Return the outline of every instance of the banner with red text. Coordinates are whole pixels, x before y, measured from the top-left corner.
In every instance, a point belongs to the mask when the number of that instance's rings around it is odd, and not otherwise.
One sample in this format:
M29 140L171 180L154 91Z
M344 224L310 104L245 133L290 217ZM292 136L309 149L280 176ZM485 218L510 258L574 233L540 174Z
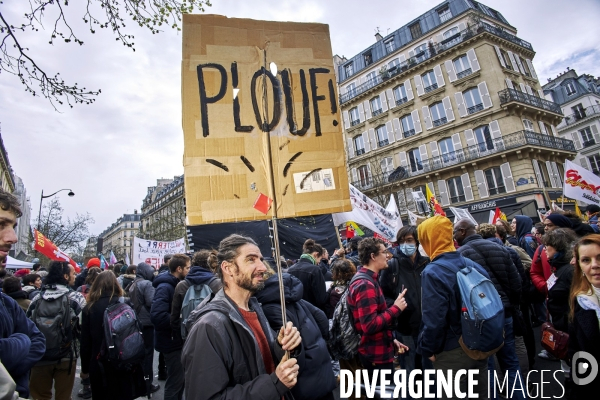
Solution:
M186 253L185 239L183 238L168 242L162 241L150 240L134 237L133 260L132 259L133 264L137 265L142 262L152 265L157 270L163 262L165 255L170 254Z
M34 228L34 250L35 250L52 260L56 261L60 261L67 262L74 267L75 271L78 273L80 272L80 268L75 261L71 259L68 255L59 249L53 242L48 239L41 233Z
M582 201L586 203L600 205L600 178L588 170L566 159L565 164L565 171L563 196Z

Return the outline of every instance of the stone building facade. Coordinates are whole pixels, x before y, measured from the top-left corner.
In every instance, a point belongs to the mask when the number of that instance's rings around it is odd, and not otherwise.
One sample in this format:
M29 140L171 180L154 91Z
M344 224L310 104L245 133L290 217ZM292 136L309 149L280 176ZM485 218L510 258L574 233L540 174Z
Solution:
M186 220L185 216L183 175L168 180L162 179L157 181L157 186L149 187L147 195L142 204L141 229L138 236L147 239L166 241L171 241L182 238L186 236Z
M536 217L536 209L548 207L554 189L562 188L563 161L576 155L573 141L558 137L556 126L564 119L560 106L546 99L532 63L535 53L532 45L517 36L517 31L499 12L473 0L448 0L385 37L376 34L376 43L350 59L334 56L348 157L350 182L384 206L391 193L395 195L401 211L425 212L427 204L419 200L427 185L443 207L468 208L478 221L487 222L489 210L499 206L508 213L521 213Z
M125 214L99 235L99 238L102 238L102 253L106 256L112 250L118 260L125 260L127 253L129 256L129 260L133 260L132 248L133 250L133 239L137 234L140 229L141 221L141 216L136 209L133 214Z

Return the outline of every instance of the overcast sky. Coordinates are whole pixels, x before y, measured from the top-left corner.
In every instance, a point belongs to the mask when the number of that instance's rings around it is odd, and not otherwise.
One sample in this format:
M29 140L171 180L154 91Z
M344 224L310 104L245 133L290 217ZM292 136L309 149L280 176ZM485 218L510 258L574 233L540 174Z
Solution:
M68 7L76 30L84 41L84 45L58 43L53 46L48 44L50 32L41 30L21 36L23 46L28 47L38 63L51 74L58 72L69 82L76 82L90 89L103 89L95 104L62 109L60 114L52 109L48 101L25 92L17 79L4 72L0 73L0 129L14 172L23 179L32 207L32 222L37 215L41 190L48 194L63 188L71 188L77 195L69 199L64 192L58 195L67 215L89 212L96 221L90 232L98 234L123 214L139 210L148 186L156 185L156 178L167 178L182 174L183 136L181 128L180 70L181 54L181 35L169 29L156 36L126 21L135 37L135 52L122 46L105 29L92 36L80 25L81 15L72 3ZM569 67L600 77L600 0L487 0L485 4L501 12L518 31L519 37L530 42L537 53L533 62L542 83ZM214 0L206 12L234 17L270 20L327 23L330 27L333 53L351 57L372 44L377 28L384 36L442 2L426 0L363 1L349 0L278 0ZM5 1L0 8L13 25L19 24L28 1Z

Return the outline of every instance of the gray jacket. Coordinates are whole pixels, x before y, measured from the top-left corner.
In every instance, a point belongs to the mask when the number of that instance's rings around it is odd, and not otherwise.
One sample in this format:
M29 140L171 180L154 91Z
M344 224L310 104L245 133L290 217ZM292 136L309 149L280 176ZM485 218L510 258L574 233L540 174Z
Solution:
M268 399L279 400L289 392L288 388L278 379L275 372L267 375L259 347L250 328L241 315L232 300L221 289L213 298L209 297L194 310L188 327L192 326L183 348L181 360L185 370L185 391L188 399ZM250 309L257 313L260 323L271 348L271 353L276 366L284 354L256 298L252 297L249 302Z
M150 310L155 291L155 289L152 285L152 281L154 277L154 268L148 264L144 263L140 263L136 269L136 278L130 288L128 294L133 304L139 320L144 327L153 326L150 317Z

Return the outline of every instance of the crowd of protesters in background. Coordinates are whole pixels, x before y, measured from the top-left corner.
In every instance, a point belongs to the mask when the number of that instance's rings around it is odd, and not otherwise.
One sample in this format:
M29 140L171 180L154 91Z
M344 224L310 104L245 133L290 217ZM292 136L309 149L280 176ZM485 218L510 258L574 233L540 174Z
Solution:
M254 239L236 234L223 239L217 249L201 249L192 254L168 254L159 269L148 264L128 265L121 263L103 269L100 258L89 259L78 275L68 263L55 261L43 266L37 259L33 268L9 273L4 267L5 255L17 240L14 229L21 212L13 196L0 190L0 364L20 397L70 399L77 376L77 361L81 362L79 398L128 399L150 395L161 388L154 380L156 369L159 381L165 381L164 398L171 400L210 398L333 399L340 368L371 371L388 369L456 371L462 369L478 369L481 373L475 391L488 398L487 371L498 369L507 375L509 387L526 387L523 378L534 366L537 357L560 361L546 349L537 355L534 327L550 322L555 330L569 333L568 354L560 359L567 399L597 395L600 380L586 386L573 385L570 367L573 354L585 350L600 360L600 263L599 206L586 208L587 222L569 212L552 212L539 223L524 215L479 226L466 218L453 223L446 217L434 216L415 226L402 226L392 243L371 237L354 237L330 252L313 239L306 240L297 260L264 258ZM457 271L463 266L470 267L491 281L504 307L504 345L491 356L477 360L461 343L461 313L465 311L457 285ZM143 355L125 370L113 362L106 347L107 309L120 304L128 305L143 339ZM339 323L359 338L347 357L332 349L332 343L340 337ZM527 398L527 392L513 391L512 398ZM154 352L159 352L159 365L154 365ZM282 316L281 295L287 310Z

